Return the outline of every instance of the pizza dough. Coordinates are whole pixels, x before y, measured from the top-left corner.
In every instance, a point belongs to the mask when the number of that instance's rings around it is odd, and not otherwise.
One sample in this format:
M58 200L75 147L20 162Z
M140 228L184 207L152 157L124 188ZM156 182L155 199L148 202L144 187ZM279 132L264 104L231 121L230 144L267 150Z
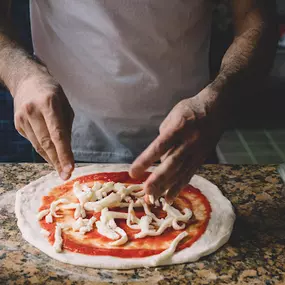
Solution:
M33 182L21 189L17 192L15 209L19 227L25 240L33 245L51 257L60 261L71 264L98 268L123 269L155 266L156 262L156 255L139 258L124 258L109 256L94 256L65 251L58 254L44 236L37 218L38 210L42 202L42 197L47 194L53 188L64 183L54 171L53 172L48 175L41 178ZM167 259L165 259L161 265L175 264L196 261L201 257L210 254L227 242L230 236L235 219L235 215L230 201L225 198L216 186L202 177L195 175L191 180L191 185L199 189L206 197L210 203L212 209L211 216L208 226L204 234L191 246L175 253ZM85 167L81 167L74 170L71 179L84 175L102 172L110 172L129 171L130 164L98 164Z

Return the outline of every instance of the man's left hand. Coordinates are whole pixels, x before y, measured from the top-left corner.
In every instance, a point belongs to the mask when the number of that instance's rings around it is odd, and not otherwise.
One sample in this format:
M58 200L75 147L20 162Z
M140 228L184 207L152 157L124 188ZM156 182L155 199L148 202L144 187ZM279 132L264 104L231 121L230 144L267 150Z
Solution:
M195 172L203 163L209 154L214 150L223 130L224 123L221 119L221 113L217 103L218 94L208 87L194 97L189 99L182 100L174 107L160 126L158 136L148 147L133 163L130 170L131 177L140 177L152 164L160 159L161 163L151 174L145 182L145 191L148 203L148 195L153 195L154 199L158 199L166 190L166 201L171 204L182 188L188 183Z

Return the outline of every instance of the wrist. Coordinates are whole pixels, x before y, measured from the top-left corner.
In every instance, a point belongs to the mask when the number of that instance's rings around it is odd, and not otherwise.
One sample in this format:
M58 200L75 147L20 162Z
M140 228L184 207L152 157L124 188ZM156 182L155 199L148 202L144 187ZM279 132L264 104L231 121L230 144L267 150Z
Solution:
M3 82L9 90L13 97L15 96L20 85L26 80L36 76L40 73L47 73L47 69L42 65L35 61L30 55L20 48L11 46L1 50L0 55L0 70L1 78Z
M199 99L199 101L203 103L205 107L204 107L209 117L209 120L216 124L220 126L221 129L226 129L228 125L231 121L233 117L232 103L230 100L232 96L227 96L228 92L226 92L226 87L227 87L225 83L220 81L219 84L212 85L212 83L205 87L197 96Z

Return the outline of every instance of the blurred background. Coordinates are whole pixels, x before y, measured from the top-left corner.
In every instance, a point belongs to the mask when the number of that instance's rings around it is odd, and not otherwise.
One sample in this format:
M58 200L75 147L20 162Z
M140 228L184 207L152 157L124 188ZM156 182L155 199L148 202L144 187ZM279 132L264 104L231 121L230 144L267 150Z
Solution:
M258 96L258 99L247 103L242 113L238 115L236 119L225 133L217 147L217 153L221 163L236 164L259 164L278 163L285 162L285 0L277 0L278 10L279 36L279 42L273 67L265 86ZM29 142L20 136L14 128L13 115L13 103L11 95L5 88L0 86L0 162L38 162L42 160L35 152ZM233 38L232 19L229 7L230 0L216 0L213 9L213 16L211 46L210 57L210 68L213 77L217 72L223 55ZM14 0L12 3L11 12L14 25L25 47L32 53L32 45L30 32L29 15L29 0Z

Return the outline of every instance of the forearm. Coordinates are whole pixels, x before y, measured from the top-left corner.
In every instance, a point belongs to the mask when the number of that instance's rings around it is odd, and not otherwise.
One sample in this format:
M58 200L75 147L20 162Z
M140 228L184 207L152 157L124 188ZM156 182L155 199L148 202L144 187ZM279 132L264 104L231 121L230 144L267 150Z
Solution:
M274 18L274 11L268 12L272 14L262 15L256 15L255 10L254 10L245 17L243 22L236 31L236 36L233 42L225 54L222 61L220 71L216 78L209 86L210 88L214 90L222 103L228 108L229 105L235 105L235 102L252 95L256 94L258 90L264 82L272 65L275 53L277 40L277 30Z
M39 66L23 48L18 44L10 27L5 21L1 21L0 24L0 79L1 83L5 85L10 91L13 96L15 95L17 88L21 83L24 79L32 75Z

